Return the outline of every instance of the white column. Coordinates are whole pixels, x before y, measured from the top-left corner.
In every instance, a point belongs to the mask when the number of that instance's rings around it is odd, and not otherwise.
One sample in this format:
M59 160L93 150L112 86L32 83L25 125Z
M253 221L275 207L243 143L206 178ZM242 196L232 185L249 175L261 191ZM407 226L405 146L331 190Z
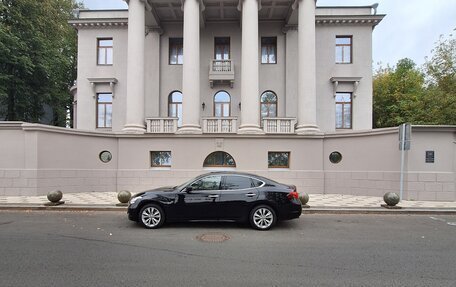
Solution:
M320 132L317 125L316 108L316 62L315 13L316 5L315 0L299 0L298 23L298 110L298 119L297 134L312 134Z
M183 37L183 54L184 58L183 63L183 91L182 116L183 124L177 133L194 134L201 134L200 117L200 39L200 0L184 0L183 5L184 18Z
M264 132L260 129L259 122L260 118L259 85L259 49L258 14L259 7L258 0L242 0L242 40L241 85L241 124L238 133L245 134L261 134Z
M145 65L144 61L145 45L145 7L144 0L128 0L129 7L128 26L128 41L127 76L127 88L126 111L126 123L123 131L135 133L144 133L145 129L144 104L144 96L145 92L144 83L144 77Z

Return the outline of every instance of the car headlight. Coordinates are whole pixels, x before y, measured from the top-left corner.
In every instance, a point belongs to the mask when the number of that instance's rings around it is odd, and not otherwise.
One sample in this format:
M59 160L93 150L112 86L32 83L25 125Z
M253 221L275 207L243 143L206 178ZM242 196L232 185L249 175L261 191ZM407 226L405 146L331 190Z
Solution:
M142 198L141 196L139 196L131 198L129 204L130 202L130 205L134 204L136 201Z

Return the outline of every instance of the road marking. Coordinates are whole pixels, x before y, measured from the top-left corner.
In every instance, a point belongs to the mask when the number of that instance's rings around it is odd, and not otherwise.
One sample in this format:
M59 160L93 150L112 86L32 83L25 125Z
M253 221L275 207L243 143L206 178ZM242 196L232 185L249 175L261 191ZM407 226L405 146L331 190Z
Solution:
M432 217L428 217L431 219L437 221L445 222L446 224L446 220L440 218Z

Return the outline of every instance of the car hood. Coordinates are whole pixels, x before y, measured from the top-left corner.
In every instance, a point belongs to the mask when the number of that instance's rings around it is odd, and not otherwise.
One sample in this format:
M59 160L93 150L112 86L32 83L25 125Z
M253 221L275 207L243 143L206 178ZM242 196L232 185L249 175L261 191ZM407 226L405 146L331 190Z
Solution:
M154 189L146 191L147 193L152 192L171 192L175 190L175 187L169 186L164 186L166 187L161 187Z

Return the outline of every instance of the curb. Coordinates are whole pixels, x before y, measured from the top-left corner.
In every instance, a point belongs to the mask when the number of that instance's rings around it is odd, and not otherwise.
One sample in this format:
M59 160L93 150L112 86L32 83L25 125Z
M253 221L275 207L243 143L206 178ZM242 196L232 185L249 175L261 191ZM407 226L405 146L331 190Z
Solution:
M63 205L55 206L33 205L0 205L0 211L40 211L111 211L115 211L120 212L118 211L127 212L127 207L120 207L108 205L92 205L88 206L82 205L65 206Z
M456 215L456 209L434 208L410 208L392 209L388 209L380 207L363 207L359 208L353 207L335 207L333 208L323 207L304 208L302 214L361 214L369 214L392 215L422 215L433 214L452 215Z
M302 208L302 214L371 214L394 215L422 215L433 214L452 215L456 215L456 208L413 208L389 209L378 207L320 207L316 207ZM110 205L65 205L51 206L37 205L18 204L14 205L0 205L0 211L77 211L97 211L120 212L126 212L128 207L121 207Z

